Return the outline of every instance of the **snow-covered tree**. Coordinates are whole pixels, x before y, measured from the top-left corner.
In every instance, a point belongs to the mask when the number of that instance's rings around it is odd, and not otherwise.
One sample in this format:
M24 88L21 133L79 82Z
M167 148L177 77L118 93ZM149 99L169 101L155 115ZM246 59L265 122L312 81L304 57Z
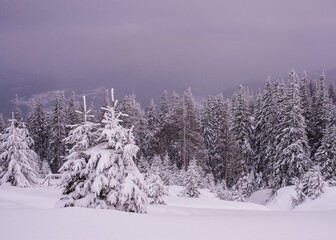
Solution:
M45 111L44 110L41 98L38 98L37 100L32 103L31 109L28 115L27 120L27 128L29 132L31 137L34 141L33 149L35 152L39 157L42 162L47 161L47 157L49 140L49 133L47 123L47 115Z
M52 108L51 113L49 118L49 122L48 126L50 131L50 141L49 139L50 144L48 154L48 160L50 164L51 169L53 173L57 173L59 169L63 164L63 158L66 153L66 148L65 144L63 140L66 136L66 108L64 100L64 92L56 91L53 98L52 104Z
M291 184L295 178L301 178L307 170L311 164L310 157L310 149L307 137L305 120L302 114L302 109L301 100L299 94L298 78L295 72L292 70L290 77L290 82L286 94L286 102L283 116L280 122L280 130L276 137L277 143L275 156L277 156L276 160L273 164L273 171L272 188L275 190L284 186Z
M65 143L72 146L68 154L65 158L65 162L59 171L63 173L63 183L64 187L63 194L64 196L58 206L68 207L66 206L74 206L76 201L80 199L83 195L83 185L88 177L88 172L86 168L89 156L84 152L95 145L96 135L95 130L98 125L87 120L92 116L86 108L86 103L85 96L83 96L83 111L81 112L77 111L83 116L84 121L80 124L71 125L72 129L69 133L68 137L64 138Z
M208 173L205 177L203 183L203 184L210 192L214 192L215 190L215 181L214 177L212 173Z
M146 122L145 131L145 139L143 139L143 152L145 157L149 159L153 157L155 154L159 154L159 141L157 136L159 129L159 118L156 111L156 106L154 103L153 99L151 99L150 103L146 110L145 117L145 124Z
M110 100L109 96L108 89L106 89L105 94L105 96L102 104L100 110L98 119L100 123L101 121L102 123L103 118L104 120L104 116L106 112L105 108L106 109L109 105L110 107Z
M17 120L14 117L14 112L11 120L9 120L10 126L5 129L5 133L1 135L1 143L0 147L1 151L0 158L0 183L10 182L13 186L24 187L31 187L37 183L37 159L38 157L34 151L29 148L33 144L33 140L29 137L29 133L26 128L24 123L18 124Z
M14 115L14 119L16 120L16 126L20 125L23 121L22 112L19 105L20 105L17 93L15 96L14 105L13 111Z
M3 116L0 112L0 134L3 133L6 128L6 125L3 118Z
M241 191L240 187L237 185L236 185L232 187L232 192L231 190L232 198L231 197L232 201L246 202L245 201L245 199L242 192Z
M165 195L167 195L167 191L160 177L157 172L153 172L155 173L151 173L146 181L147 183L148 189L147 191L149 199L150 204L166 204L162 197Z
M232 193L227 187L225 180L223 180L216 185L215 190L215 196L219 198L221 200L232 201Z
M293 207L294 207L300 204L307 198L311 199L313 200L317 198L323 193L324 181L319 166L313 166L309 171L305 173L301 182L297 180L295 191L296 189L296 196L292 198L292 203Z
M327 126L320 146L317 150L314 157L315 161L321 166L321 172L323 176L326 181L336 181L336 128L335 123L331 125Z
M172 167L171 162L169 158L168 154L165 154L164 158L163 159L161 173L163 184L167 186L171 185L173 181L172 180Z
M195 159L192 159L190 163L187 171L184 177L184 188L180 194L181 196L194 198L198 198L200 194L198 187L199 176L197 170L197 164Z
M249 110L248 105L247 95L245 89L240 85L237 93L233 96L232 107L232 131L238 144L242 158L243 174L249 172L255 168L254 157L253 135L251 114Z
M116 104L114 100L112 90L112 106L105 108L106 112L103 121L104 127L101 129L98 141L101 143L85 151L87 157L86 171L88 171L87 177L84 181L80 190L81 196L72 205L93 208L110 208L130 212L147 213L147 197L146 193L147 187L143 177L134 163L134 159L139 148L135 144L132 129L127 129L120 125L121 122L120 117L122 113L116 114L115 109Z
M74 91L73 90L70 96L66 113L66 122L68 126L74 125L80 123L79 116L77 112L79 108L79 104L76 99L76 95Z

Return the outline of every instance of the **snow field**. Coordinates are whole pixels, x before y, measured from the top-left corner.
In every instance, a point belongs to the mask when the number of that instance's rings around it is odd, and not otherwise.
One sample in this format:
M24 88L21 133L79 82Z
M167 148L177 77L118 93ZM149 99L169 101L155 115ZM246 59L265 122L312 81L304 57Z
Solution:
M59 200L61 193L60 189L44 188L33 188L23 189L4 185L0 187L0 225L1 239L11 240L24 239L39 240L52 239L72 240L79 239L83 240L102 239L137 239L156 240L181 239L185 240L210 239L243 239L274 240L303 239L307 240L335 239L336 233L336 188L326 188L325 193L322 197L314 201L305 202L293 211L272 211L279 205L278 210L282 208L290 197L292 189L288 187L281 190L276 198L267 203L267 206L250 202L227 202L214 198L213 194L202 188L200 198L192 198L176 197L182 187L170 187L170 196L165 197L166 205L149 205L149 214L137 214L111 210L80 208L55 208L55 204ZM267 190L255 192L251 197L249 201L263 201L268 194Z

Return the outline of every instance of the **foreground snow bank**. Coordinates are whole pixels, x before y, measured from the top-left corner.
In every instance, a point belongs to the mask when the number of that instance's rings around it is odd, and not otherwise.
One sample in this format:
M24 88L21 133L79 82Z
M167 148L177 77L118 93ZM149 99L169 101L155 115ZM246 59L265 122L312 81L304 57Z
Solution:
M23 189L7 186L0 186L0 238L8 240L15 239L50 240L57 239L68 240L116 239L142 239L149 240L181 239L185 240L210 239L256 239L260 240L295 239L333 239L336 234L336 211L288 211L284 212L272 211L267 207L251 203L237 203L215 200L212 194L205 190L201 190L201 195L199 199L180 198L175 195L181 189L177 187L171 188L172 196L165 198L168 205L164 206L149 206L149 214L136 214L110 210L106 210L79 208L69 208L55 209L54 205L60 196L60 190L45 188ZM332 192L329 198L336 197Z

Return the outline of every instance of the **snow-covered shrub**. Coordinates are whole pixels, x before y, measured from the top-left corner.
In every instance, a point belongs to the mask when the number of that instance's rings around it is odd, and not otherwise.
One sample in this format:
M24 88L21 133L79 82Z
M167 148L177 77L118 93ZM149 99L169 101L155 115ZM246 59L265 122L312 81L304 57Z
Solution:
M166 204L164 200L163 201L163 196L168 194L164 185L160 177L157 173L152 173L147 179L147 188L148 186L147 195L148 195L150 204Z
M313 200L317 198L323 193L324 181L319 166L314 166L306 173L305 173L301 182L297 181L295 189L296 193L296 196L292 198L292 203L293 207L294 207L300 204L307 198L309 198Z
M0 158L0 184L7 182L11 183L13 186L24 187L30 187L37 184L37 175L38 169L37 162L38 156L34 151L29 148L33 143L32 139L29 135L24 123L22 121L19 125L16 119L15 121L14 116L9 121L10 125L1 136L1 142L0 147L1 151Z
M185 175L184 178L184 186L185 186L183 190L180 194L180 196L183 196L195 198L199 197L200 193L198 189L198 186L199 176L197 172L197 168L196 160L192 160L189 165L188 170Z

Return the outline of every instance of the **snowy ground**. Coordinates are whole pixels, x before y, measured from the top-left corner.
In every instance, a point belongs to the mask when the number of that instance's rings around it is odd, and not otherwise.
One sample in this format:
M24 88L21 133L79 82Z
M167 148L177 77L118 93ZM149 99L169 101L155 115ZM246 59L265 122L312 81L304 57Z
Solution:
M170 187L170 196L166 198L167 206L150 206L148 214L135 214L109 210L102 210L79 208L73 208L55 209L55 203L60 197L61 190L46 187L42 188L24 189L3 185L0 189L0 239L9 240L15 239L38 240L49 240L53 239L70 240L133 239L157 240L172 239L195 240L200 239L204 240L219 239L223 240L244 239L271 240L275 239L284 240L312 239L317 240L336 239L336 188L327 188L324 195L318 200L305 202L294 211L290 209L290 199L294 188L288 187L280 190L279 194L272 200L267 203L265 202L269 196L270 192L265 190L252 194L248 202L243 203L222 201L214 198L212 194L205 190L201 190L202 196L198 199L181 198L176 196L180 189L179 187Z

